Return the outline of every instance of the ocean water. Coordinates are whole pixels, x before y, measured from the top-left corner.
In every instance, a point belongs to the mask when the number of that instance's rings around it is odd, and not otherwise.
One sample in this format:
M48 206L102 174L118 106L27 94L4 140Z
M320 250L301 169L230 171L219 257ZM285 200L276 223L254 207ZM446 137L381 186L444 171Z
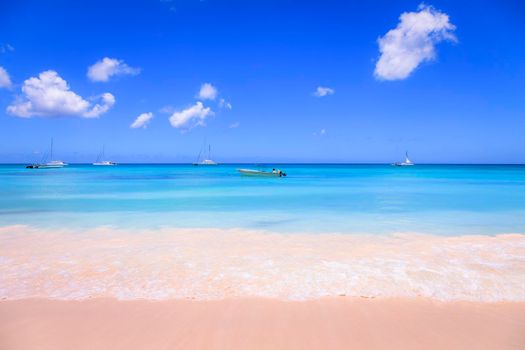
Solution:
M511 165L418 165L411 167L393 167L389 165L305 165L294 164L247 165L230 164L211 167L196 167L188 165L119 165L115 167L97 167L89 165L70 165L61 169L25 169L23 165L0 165L0 226L20 224L46 228L91 228L101 226L124 228L151 229L164 227L179 228L245 228L282 232L386 234L400 232L413 232L452 236L474 234L525 233L525 166ZM270 170L274 167L282 169L289 175L284 178L263 178L241 176L236 169L241 167Z
M266 297L301 300L343 295L353 297L425 297L441 300L502 301L525 301L525 166L470 166L419 165L403 168L386 165L282 165L223 165L212 167L195 167L187 165L121 165L114 167L96 167L89 165L71 165L61 169L25 169L23 165L0 165L0 299L42 298L81 299L96 297L124 299L170 299L174 298L215 299L238 297ZM236 169L241 167L270 169L274 166L282 169L289 175L284 178L262 178L241 176Z

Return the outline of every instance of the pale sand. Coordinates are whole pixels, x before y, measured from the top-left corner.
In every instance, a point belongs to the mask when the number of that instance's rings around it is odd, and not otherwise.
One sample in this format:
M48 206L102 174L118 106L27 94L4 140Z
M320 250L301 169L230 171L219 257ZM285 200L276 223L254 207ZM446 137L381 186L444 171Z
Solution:
M81 301L58 301L35 299L0 302L0 350L32 349L48 350L72 349L127 349L381 349L499 349L525 349L525 303L505 303L437 302L424 299L365 299L342 297L301 302L282 301L269 299L229 299L218 301L202 301L170 300L153 302L147 301L119 301L108 299L96 299Z

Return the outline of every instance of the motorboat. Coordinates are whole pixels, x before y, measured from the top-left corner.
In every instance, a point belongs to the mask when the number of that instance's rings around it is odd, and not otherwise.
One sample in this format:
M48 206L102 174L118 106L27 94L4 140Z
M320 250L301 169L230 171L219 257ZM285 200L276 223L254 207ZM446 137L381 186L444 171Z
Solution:
M288 176L283 172L279 170L269 171L265 171L250 169L237 169L240 174L250 176L272 177L283 177Z

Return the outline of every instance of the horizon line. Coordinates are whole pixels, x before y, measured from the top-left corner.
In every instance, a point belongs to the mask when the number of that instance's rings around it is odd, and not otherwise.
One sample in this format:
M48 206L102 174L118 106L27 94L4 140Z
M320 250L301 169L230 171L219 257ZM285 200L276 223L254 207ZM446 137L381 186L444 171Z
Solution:
M388 162L315 162L290 162L270 161L268 162L231 162L219 163L215 166L226 165L264 165L275 164L298 165L391 165L394 163ZM422 162L420 163L415 163L414 166L421 165L494 165L503 166L508 165L521 166L525 165L525 163L440 163ZM116 162L117 165L194 165L194 162L126 162L120 163ZM34 163L20 162L0 162L0 165L25 165L32 164ZM93 162L71 162L67 165L93 165ZM203 165L195 165L199 167Z

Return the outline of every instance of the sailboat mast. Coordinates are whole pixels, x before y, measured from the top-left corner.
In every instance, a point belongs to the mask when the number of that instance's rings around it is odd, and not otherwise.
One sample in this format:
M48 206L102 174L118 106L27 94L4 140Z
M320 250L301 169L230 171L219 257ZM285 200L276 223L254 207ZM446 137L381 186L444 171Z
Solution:
M202 149L202 147L199 151L199 153L197 159L195 163L199 163L201 157Z
M211 159L211 145L209 145L209 148L208 159Z
M105 147L103 143L103 147L101 151L97 156L96 163L97 161L97 163L102 161L104 157Z

